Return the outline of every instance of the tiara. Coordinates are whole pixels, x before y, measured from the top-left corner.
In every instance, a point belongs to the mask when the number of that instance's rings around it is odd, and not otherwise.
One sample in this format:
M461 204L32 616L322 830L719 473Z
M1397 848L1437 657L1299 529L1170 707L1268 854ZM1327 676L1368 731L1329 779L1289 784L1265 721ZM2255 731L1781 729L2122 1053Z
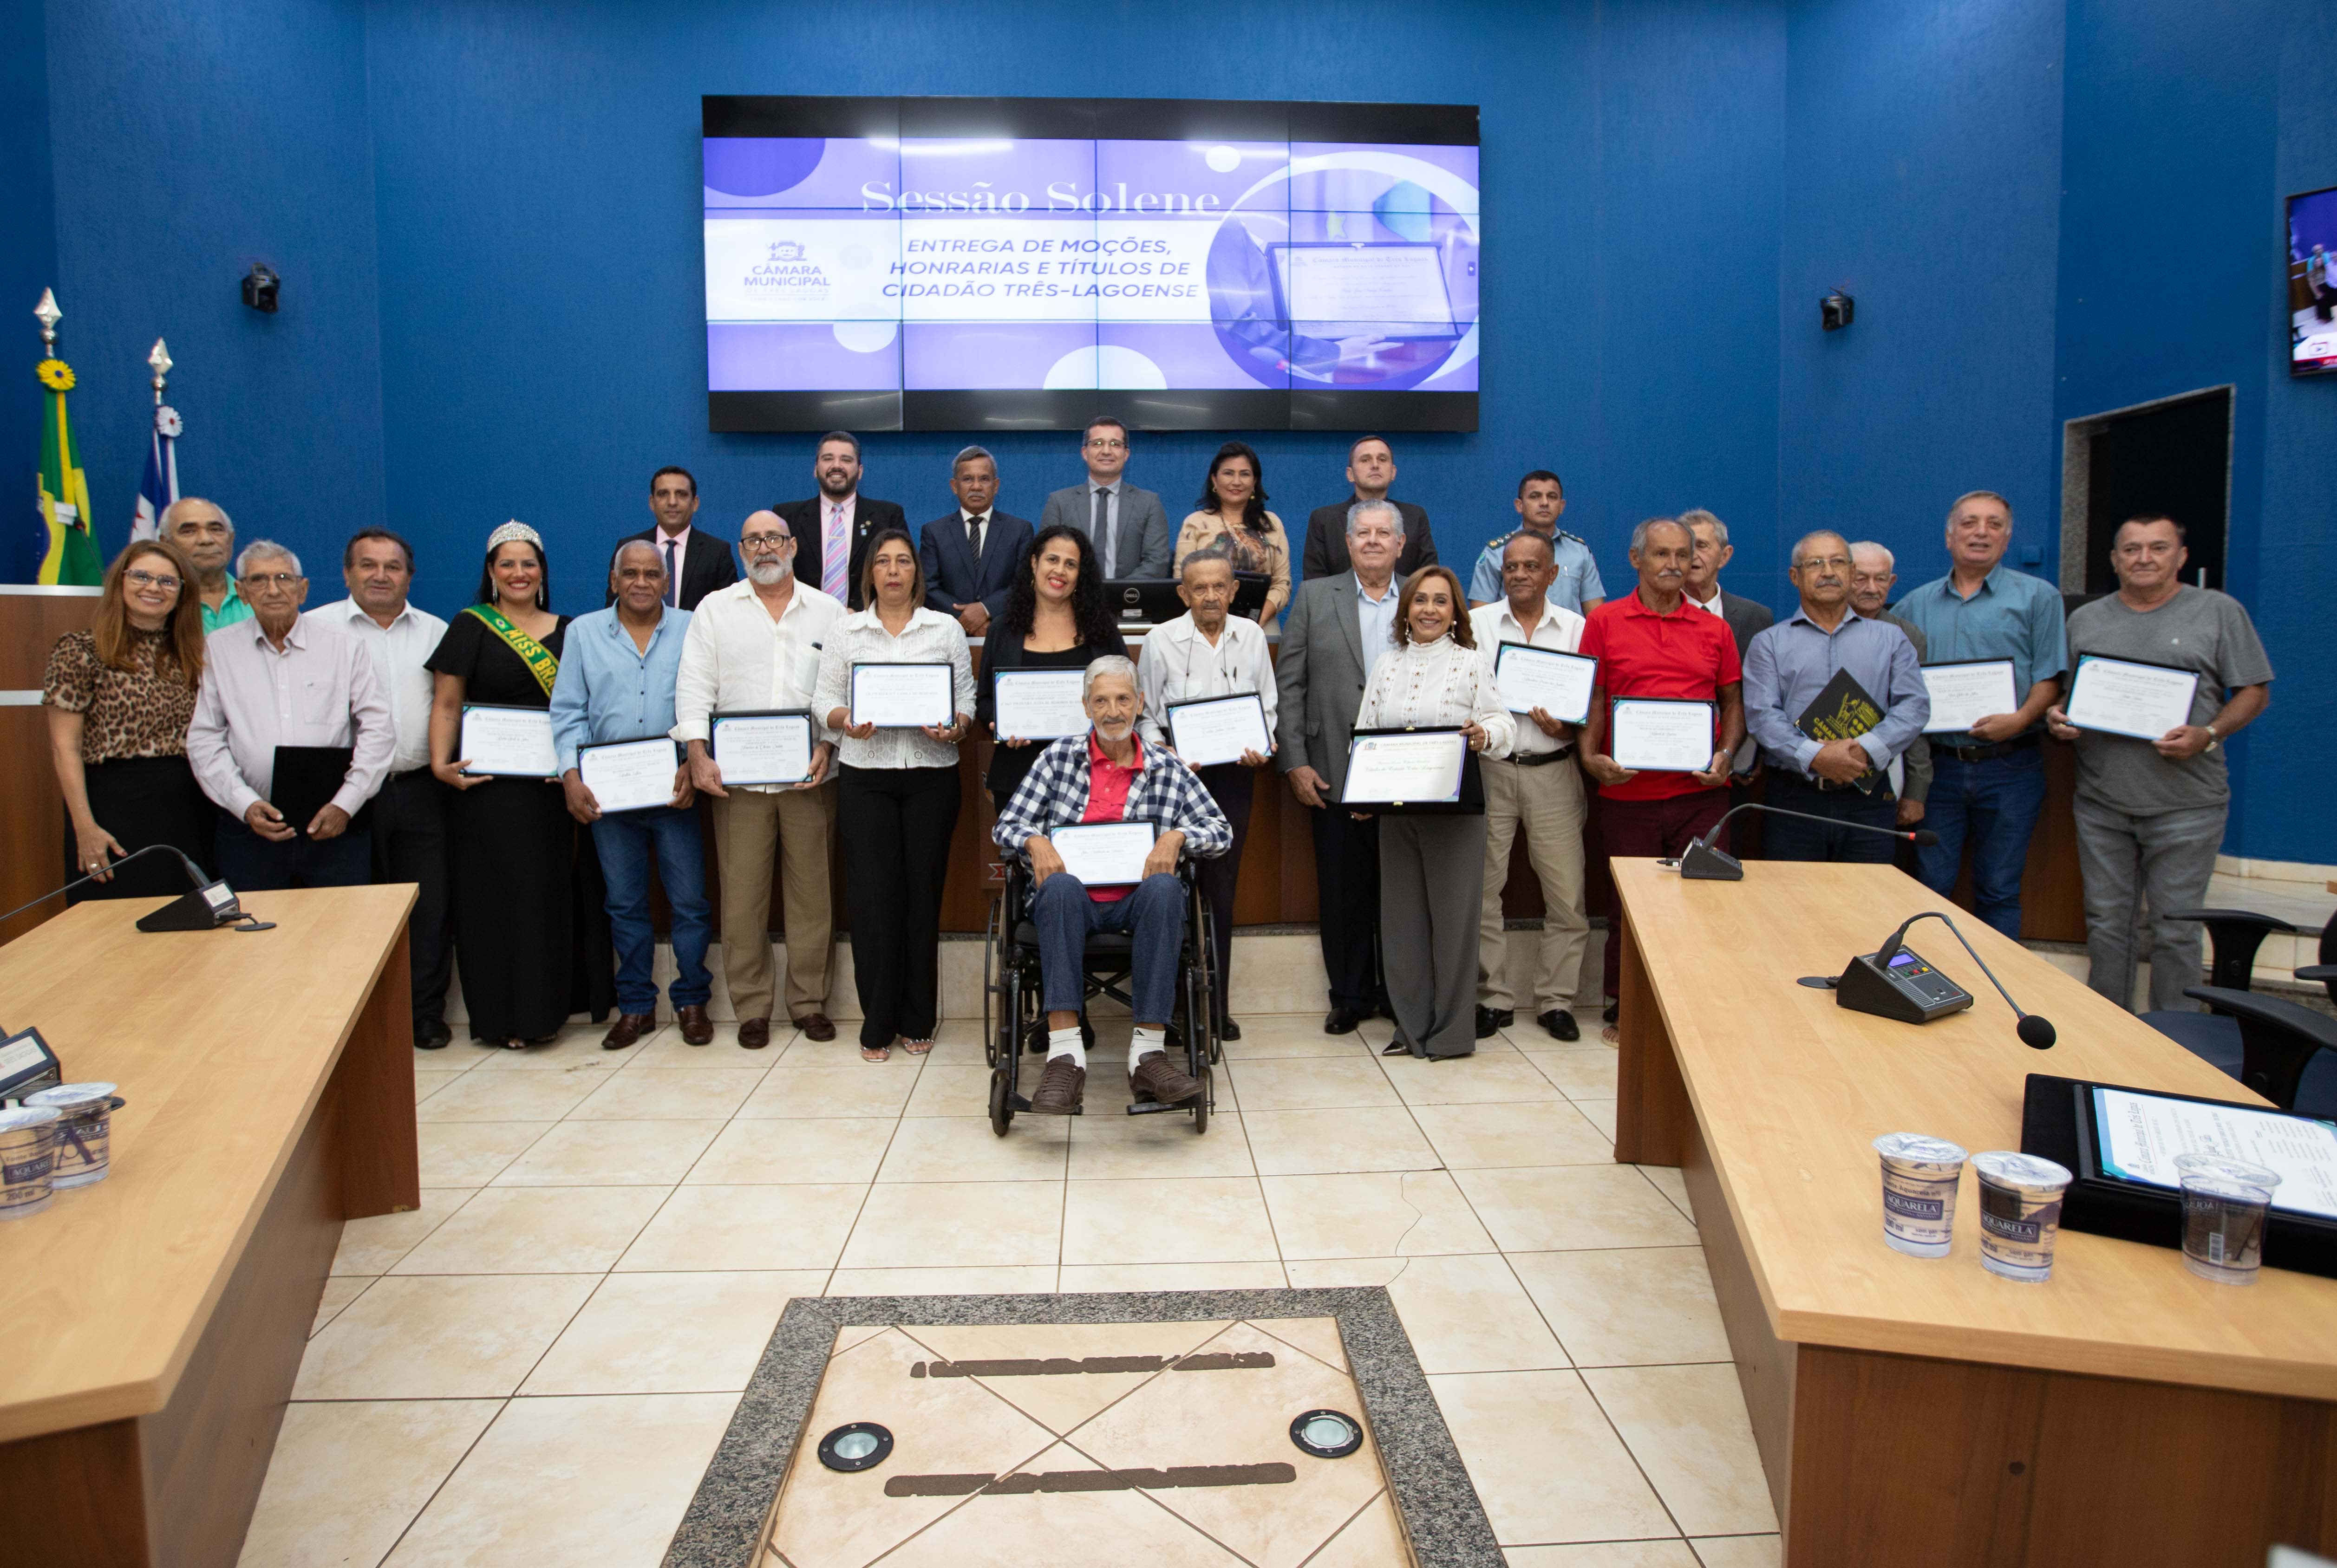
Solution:
M540 535L529 526L514 519L499 527L491 534L487 542L487 549L490 554L505 543L515 541L525 541L535 547L540 553L543 550L543 542Z

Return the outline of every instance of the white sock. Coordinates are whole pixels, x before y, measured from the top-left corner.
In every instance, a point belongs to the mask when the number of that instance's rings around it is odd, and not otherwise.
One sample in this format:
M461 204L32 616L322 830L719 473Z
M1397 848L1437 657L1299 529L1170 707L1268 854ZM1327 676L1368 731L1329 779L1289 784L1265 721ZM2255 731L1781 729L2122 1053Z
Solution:
M1144 1055L1155 1051L1165 1051L1166 1044L1165 1029L1158 1029L1137 1027L1132 1033L1129 1058L1129 1070L1133 1073Z
M1087 1064L1085 1049L1080 1029L1075 1025L1068 1028L1051 1030L1049 1036L1049 1060L1062 1057L1069 1057L1078 1067L1084 1069Z

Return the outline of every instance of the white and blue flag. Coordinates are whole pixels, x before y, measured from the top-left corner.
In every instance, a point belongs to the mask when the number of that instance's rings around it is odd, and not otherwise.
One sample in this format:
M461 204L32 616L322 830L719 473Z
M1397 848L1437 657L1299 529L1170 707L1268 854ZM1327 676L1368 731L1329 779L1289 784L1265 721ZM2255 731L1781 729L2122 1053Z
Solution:
M159 521L162 511L181 496L175 457L175 441L184 429L181 418L174 408L165 404L156 406L148 454L130 538L132 541L159 537Z

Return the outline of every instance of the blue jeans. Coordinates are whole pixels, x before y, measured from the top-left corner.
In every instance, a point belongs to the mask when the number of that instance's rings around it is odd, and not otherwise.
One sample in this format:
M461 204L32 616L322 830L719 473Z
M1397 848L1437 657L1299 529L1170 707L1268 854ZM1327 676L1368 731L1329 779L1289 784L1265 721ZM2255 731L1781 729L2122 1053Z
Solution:
M603 816L591 825L607 887L605 901L618 960L617 987L619 1007L627 1015L654 1013L658 993L653 976L654 936L648 897L651 858L672 913L671 939L679 972L670 989L674 1008L705 1004L711 996L711 979L706 964L711 930L705 885L701 840L695 809L651 807Z
M1172 1018L1186 911L1186 891L1177 877L1167 872L1151 875L1125 898L1103 903L1092 900L1085 884L1067 872L1057 872L1039 888L1030 905L1030 918L1038 936L1041 958L1043 1002L1048 1011L1079 1011L1084 1004L1082 959L1087 936L1095 931L1130 933L1134 1022L1164 1025Z
M1974 911L1999 931L2018 940L2020 929L2020 889L2030 837L2044 803L2045 774L2041 742L1977 763L1961 762L1945 751L1933 751L1934 774L1921 826L1936 833L1939 843L1918 849L1919 876L1925 884L1943 896L1952 892L1968 836L1971 845Z

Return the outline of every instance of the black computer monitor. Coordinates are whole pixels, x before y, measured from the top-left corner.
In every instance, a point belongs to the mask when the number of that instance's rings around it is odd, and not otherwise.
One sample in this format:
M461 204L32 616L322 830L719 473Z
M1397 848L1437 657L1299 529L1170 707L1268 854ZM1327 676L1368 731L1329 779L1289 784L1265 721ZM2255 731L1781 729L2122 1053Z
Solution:
M1178 594L1178 579L1169 578L1107 580L1104 593L1118 620L1123 625L1160 624L1184 614L1187 608ZM1271 581L1264 573L1237 573L1237 587L1229 613L1255 619L1266 599Z

